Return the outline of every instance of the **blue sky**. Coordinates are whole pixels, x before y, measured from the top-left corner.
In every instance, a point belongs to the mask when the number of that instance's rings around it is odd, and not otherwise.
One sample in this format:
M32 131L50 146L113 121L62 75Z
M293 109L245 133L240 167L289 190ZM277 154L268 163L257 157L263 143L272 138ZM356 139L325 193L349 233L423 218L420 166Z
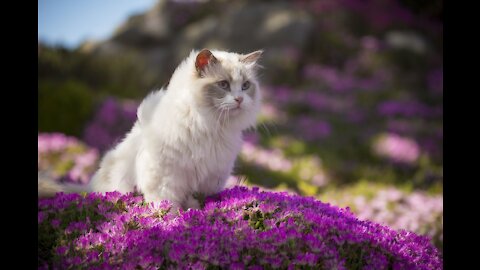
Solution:
M49 44L61 44L70 48L78 46L81 42L88 38L97 39L101 39L108 38L120 24L126 20L132 14L144 11L151 7L155 4L156 0L38 0L38 39Z

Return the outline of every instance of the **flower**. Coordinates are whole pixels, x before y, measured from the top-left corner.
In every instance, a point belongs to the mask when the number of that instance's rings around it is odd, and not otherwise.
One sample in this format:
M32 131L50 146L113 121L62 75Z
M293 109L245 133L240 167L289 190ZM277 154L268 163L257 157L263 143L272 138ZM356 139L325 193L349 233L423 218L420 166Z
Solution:
M172 267L202 269L211 267L230 268L241 268L247 265L255 270L271 266L283 268L288 266L333 267L339 269L350 269L356 262L356 267L375 269L442 269L442 259L437 249L429 242L429 238L406 231L397 231L385 226L358 218L350 211L306 197L280 192L264 192L257 188L235 187L207 198L204 209L172 213L168 202L145 204L142 198L131 193L123 194L117 192L104 194L92 193L85 196L58 193L54 198L39 200L39 210L50 222L39 222L39 246L57 251L42 250L39 254L39 265L48 265L52 268L67 268L71 267L105 269L120 268L124 269ZM59 237L57 241L51 242L52 231ZM62 233L67 227L76 233ZM83 226L63 224L69 222Z
M443 94L443 68L436 68L438 69L431 70L428 74L426 79L427 81L428 89L434 93L441 94Z
M373 221L397 230L407 230L420 235L428 236L433 244L443 250L443 196L440 194L435 195L420 191L404 191L394 186L374 185L368 182L364 182L351 189L345 189L340 191L326 193L321 198L340 206L350 206L353 213L355 213L359 219ZM368 187L370 193L358 193L358 191Z
M302 132L300 133L308 140L313 140L322 139L328 137L331 133L332 128L328 122L323 120L320 120L305 116L302 116L298 118L298 124L299 128Z
M68 182L84 184L90 180L90 177L93 173L99 159L99 154L96 149L90 148L76 138L59 133L38 133L38 169L39 173L45 174L58 181L68 181Z
M385 101L379 104L377 109L380 114L386 116L392 116L415 117L423 117L428 118L441 116L443 113L443 109L440 107L432 108L425 105L419 102L415 101L404 101L388 100L390 101Z
M271 170L276 171L281 171L285 172L290 170L292 168L292 164L289 160L285 158L281 151L277 149L271 150L265 149L250 142L251 140L244 142L240 155L245 161L254 163L258 166L265 167Z
M88 123L84 131L83 140L89 145L101 151L101 152L105 151L112 146L124 136L132 127L136 119L136 111L138 104L132 101L120 102L115 99L110 97L108 98L101 104L92 121Z
M397 162L408 163L412 163L416 161L420 156L420 152L419 147L417 143L411 139L404 137L402 137L392 133L388 133L390 134L385 134L379 137L379 139L375 142L374 147L374 151L379 155L390 159Z

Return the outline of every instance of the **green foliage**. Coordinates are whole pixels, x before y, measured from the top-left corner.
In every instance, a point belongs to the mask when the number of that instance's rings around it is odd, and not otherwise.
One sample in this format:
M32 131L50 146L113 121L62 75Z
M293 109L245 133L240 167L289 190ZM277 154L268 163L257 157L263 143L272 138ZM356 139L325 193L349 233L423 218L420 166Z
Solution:
M155 86L156 78L146 66L145 61L139 59L139 56L132 53L112 56L104 55L99 56L93 53L86 53L76 50L72 51L61 48L51 48L40 45L40 51L38 55L39 131L44 132L62 132L69 135L80 136L86 123L93 114L96 102L107 96L114 96L122 98L140 98L144 96Z
M41 51L38 56L38 71L39 83L46 80L63 81L73 80L85 83L94 94L111 95L127 98L139 98L144 96L156 83L156 79L152 72L147 69L145 62L137 55L133 53L125 53L121 55L110 56L108 55L97 55L93 53L84 53L80 51L71 51L60 48L50 48L42 46Z
M39 124L38 129L42 132L62 132L69 135L80 136L84 125L91 115L93 111L95 101L95 97L88 87L84 83L77 81L69 80L64 82L48 81L39 81L38 88L38 118Z

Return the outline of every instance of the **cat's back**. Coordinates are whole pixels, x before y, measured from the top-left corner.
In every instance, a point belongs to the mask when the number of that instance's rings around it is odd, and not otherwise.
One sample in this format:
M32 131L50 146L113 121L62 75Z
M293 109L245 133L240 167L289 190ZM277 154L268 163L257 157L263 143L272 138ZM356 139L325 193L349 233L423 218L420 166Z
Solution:
M141 125L145 125L150 122L151 119L157 106L160 106L162 98L165 96L166 90L162 88L163 89L156 90L152 92L146 97L143 100L139 106L137 110L137 117L138 121Z

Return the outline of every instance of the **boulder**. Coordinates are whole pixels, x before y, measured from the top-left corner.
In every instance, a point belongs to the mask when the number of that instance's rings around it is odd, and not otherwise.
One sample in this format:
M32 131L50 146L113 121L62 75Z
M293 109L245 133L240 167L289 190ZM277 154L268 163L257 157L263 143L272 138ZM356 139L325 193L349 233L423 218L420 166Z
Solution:
M120 54L125 51L135 51L140 55L141 61L145 61L160 78L167 78L192 49L210 48L245 53L264 48L265 54L261 64L269 69L269 76L262 78L269 81L283 77L297 69L302 48L305 48L313 33L313 19L310 14L293 6L291 2L263 2L249 1L227 2L223 1L173 2L161 0L151 9L143 14L134 15L121 25L110 39L96 44L94 48L89 47L92 52L104 54Z

